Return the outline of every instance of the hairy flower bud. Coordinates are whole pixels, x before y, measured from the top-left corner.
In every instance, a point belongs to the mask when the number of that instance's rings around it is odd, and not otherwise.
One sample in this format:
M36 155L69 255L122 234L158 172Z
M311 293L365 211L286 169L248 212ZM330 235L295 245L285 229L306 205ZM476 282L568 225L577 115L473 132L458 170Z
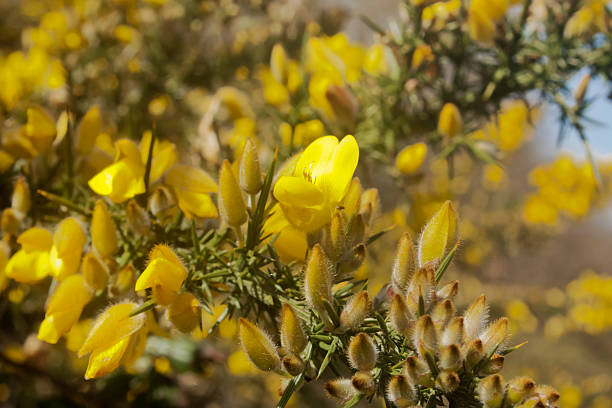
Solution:
M183 292L174 297L168 308L168 318L173 325L180 331L184 333L188 333L194 330L200 321L201 317L200 305L197 299L190 292Z
M452 344L444 347L440 350L440 359L439 357L440 369L448 371L457 371L461 368L462 364L462 356L460 347L456 344Z
M120 294L128 291L132 289L134 282L134 278L136 274L135 268L130 264L128 264L115 273L113 277L113 281L111 285L111 293L116 294Z
M240 328L239 333L240 339L244 352L255 366L261 370L265 371L269 371L278 369L280 365L280 361L276 347L266 333L244 318L240 318L239 321Z
M125 209L125 213L127 224L130 229L134 234L139 235L145 235L149 233L151 225L150 220L149 214L134 200L130 200L127 204Z
M497 349L503 342L506 337L508 330L508 318L501 318L490 324L484 331L480 336L481 341L482 340L485 353L488 354L494 349Z
M401 295L395 294L392 299L389 311L389 317L392 327L404 336L408 336L410 335L414 325L412 314L405 301Z
M356 393L356 391L352 385L351 380L343 378L339 378L337 379L331 380L325 383L324 388L326 392L329 397L337 400L341 403L345 402L352 398Z
M460 383L460 379L457 373L453 371L442 371L438 376L436 380L436 384L442 391L446 393L450 393L454 391L458 388Z
M247 138L245 143L240 161L239 172L239 183L241 188L249 194L256 194L260 190L262 182L257 147L251 138Z
M554 387L547 385L538 385L535 390L535 393L543 400L547 403L547 407L558 402L560 398L560 394Z
M234 175L231 165L226 159L221 166L219 177L219 187L218 204L220 213L224 221L228 224L234 227L238 227L246 221L247 214L246 209L240 188Z
M16 236L19 232L19 219L15 211L11 208L5 208L2 212L0 224L2 231L6 234Z
M353 337L349 345L347 352L347 356L352 367L360 371L371 371L375 366L377 358L377 349L371 337L365 333L362 332Z
M392 274L391 281L398 291L402 291L405 290L410 278L414 274L416 267L416 252L412 238L409 233L405 232L401 237L398 244L392 269Z
M339 261L345 253L347 244L346 228L346 224L342 210L336 210L333 215L330 222L325 229L323 243L325 249L325 253L334 261Z
M100 199L96 202L92 216L91 227L91 236L93 245L100 255L107 257L114 255L118 249L118 244L116 228L113 220L104 201Z
M347 240L348 240L347 247L351 248L363 242L366 236L367 227L365 217L361 214L357 214L352 220L350 224L348 229Z
M172 194L167 188L162 186L158 186L153 192L149 199L148 204L149 209L153 215L163 220L166 219L168 214L172 208L176 206L176 202Z
M461 344L463 339L464 327L464 321L463 317L453 317L450 321L442 333L440 342L442 346L447 346L453 344Z
M325 95L332 109L334 114L338 120L344 123L348 126L354 126L355 121L356 121L359 109L359 104L357 99L348 87L333 84L328 86Z
M466 357L465 359L467 368L470 369L474 368L485 356L485 355L481 339L475 339L466 345L465 353Z
M375 188L371 188L364 191L361 196L360 204L359 213L363 215L366 226L371 227L378 216L380 212L381 206L379 194L378 190Z
M299 319L293 308L287 304L283 304L281 315L280 336L281 344L284 350L297 355L303 351L307 344L307 339L302 327Z
M344 197L343 202L344 213L349 219L355 215L358 211L360 205L360 201L361 193L362 189L361 184L358 178L353 178L347 192Z
M503 367L503 364L505 359L503 356L495 354L487 361L486 361L478 371L478 375L488 375L495 374L501 371Z
M437 327L441 328L446 326L449 321L455 314L456 309L455 308L452 301L447 299L436 304L431 313L432 318Z
M438 340L436 331L433 320L430 315L423 315L418 319L415 327L414 342L416 348L421 356L425 356L425 354L435 355Z
M421 235L418 252L420 265L423 266L431 261L441 259L449 247L455 244L457 237L457 217L454 209L450 201L446 201L438 211L429 221L426 225Z
M443 107L441 111L439 116L438 127L438 132L443 136L447 138L452 138L461 132L462 124L462 120L461 115L456 105L450 103L446 103Z
M484 294L478 297L468 308L464 314L464 321L465 335L468 340L475 339L480 333L488 315L488 309L486 303L486 299Z
M358 371L352 376L351 382L353 386L359 393L367 395L374 393L376 386L374 379L370 373L366 371Z
M406 373L407 377L412 385L431 386L433 382L429 368L426 362L422 359L418 357L413 355L413 356L408 357L404 365L404 372Z
M321 315L327 314L324 302L326 301L331 303L332 299L331 286L332 288L332 279L329 262L319 243L311 249L305 268L304 279L304 288L306 301Z
M283 367L291 376L296 376L303 372L305 365L301 358L293 354L290 354L283 357L282 362Z
M440 299L451 299L451 300L455 297L458 292L459 283L455 280L447 284L441 288L436 292L436 297Z
M528 377L523 376L514 378L509 382L508 389L508 399L512 404L517 404L534 393L536 387L534 381Z
M371 302L367 291L363 291L354 296L346 303L340 316L340 329L345 330L358 328L361 324L371 309Z
M482 379L479 384L478 391L480 399L484 404L486 408L500 408L503 401L504 395L504 383L503 378L499 375L492 375Z
M391 401L399 408L407 408L413 406L417 403L418 394L414 386L405 375L396 375L391 378L387 386L387 398Z
M14 187L11 199L11 207L14 211L16 216L21 220L26 216L30 209L31 205L31 195L29 186L25 178L20 177L17 180Z
M109 272L107 268L94 253L89 252L84 255L82 262L82 271L83 277L88 286L95 292L103 290L107 285L109 277Z

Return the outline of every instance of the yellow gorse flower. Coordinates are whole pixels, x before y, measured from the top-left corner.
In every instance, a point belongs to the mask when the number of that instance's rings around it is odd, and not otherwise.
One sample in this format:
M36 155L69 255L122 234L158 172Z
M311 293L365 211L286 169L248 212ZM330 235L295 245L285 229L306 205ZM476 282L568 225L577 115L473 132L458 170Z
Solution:
M53 246L50 251L49 258L53 276L59 281L63 280L67 277L77 272L80 264L82 250L86 240L85 234L79 222L74 217L69 217L60 222L56 228L53 238Z
M427 148L426 143L420 142L415 144L407 146L398 153L396 160L396 166L399 171L404 174L414 174L420 169L425 159L427 152Z
M58 341L60 337L67 333L78 320L84 306L91 300L92 294L81 275L72 275L67 278L60 284L49 302L46 313L45 318L41 324L38 333L38 338L43 341L54 344Z
M340 141L334 136L326 136L316 140L306 148L297 161L291 175L280 177L274 187L274 196L279 202L285 216L292 225L307 232L315 231L329 222L334 209L342 200L348 189L358 162L359 154L359 148L353 136L348 135Z
M135 291L140 291L149 288L153 288L155 296L157 290L162 297L156 296L156 301L161 304L166 304L173 300L173 295L179 290L183 282L187 276L187 270L178 257L171 248L163 244L159 244L152 249L149 255L149 262L147 266L136 282L135 287Z
M54 244L54 240L53 235L48 231L39 227L34 227L25 231L18 237L17 242L21 245L21 249L14 254L9 260L5 269L6 276L19 282L29 284L38 282L50 274L52 270L49 259L49 252Z
M91 353L85 375L86 379L98 378L115 370L129 355L128 351L132 342L139 339L135 336L145 323L145 314L130 315L138 305L130 302L116 304L109 308L99 316L85 341L78 352L79 357Z

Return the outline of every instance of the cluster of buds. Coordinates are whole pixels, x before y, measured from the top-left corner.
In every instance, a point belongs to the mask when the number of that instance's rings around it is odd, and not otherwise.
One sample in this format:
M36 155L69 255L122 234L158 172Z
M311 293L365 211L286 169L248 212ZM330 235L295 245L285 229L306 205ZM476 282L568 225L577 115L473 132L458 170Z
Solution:
M522 376L513 378L507 384L501 375L496 374L485 377L481 380L478 389L478 395L485 408L556 408L560 407L560 395L553 387L546 385L536 385L531 378Z

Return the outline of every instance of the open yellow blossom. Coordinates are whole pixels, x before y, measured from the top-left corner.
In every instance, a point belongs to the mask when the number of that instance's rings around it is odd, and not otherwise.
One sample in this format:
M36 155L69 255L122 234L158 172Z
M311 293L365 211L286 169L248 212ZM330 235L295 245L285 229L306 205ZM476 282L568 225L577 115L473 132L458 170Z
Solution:
M274 241L274 247L282 262L300 261L304 260L308 247L307 237L304 231L293 226L284 216L281 208L277 204L272 209L271 214L264 224L263 231L263 235L274 235L278 234Z
M353 136L347 135L340 141L334 136L326 136L316 140L308 146L300 156L291 175L280 177L274 187L274 195L280 205L287 220L295 227L308 232L314 231L328 223L335 208L342 200L348 189L358 162L359 150L356 140Z
M53 245L53 235L48 231L39 227L34 227L25 231L18 237L17 242L21 245L21 249L14 254L9 260L5 269L6 276L19 282L30 284L37 282L49 275L52 271L49 259L49 252Z
M149 262L147 266L136 282L135 287L135 291L140 291L149 288L153 288L155 294L158 290L163 297L156 297L156 301L160 304L167 304L166 301L172 301L172 293L176 293L180 288L187 275L187 270L178 257L171 248L163 244L159 244L152 249L149 255Z
M38 338L49 343L54 344L58 341L60 337L67 333L78 320L81 314L83 307L91 300L92 294L81 275L72 275L67 278L60 284L55 292L52 296L47 308L45 318L41 324L38 333Z
M171 187L177 199L179 206L187 218L215 218L219 215L209 194L217 192L217 185L210 175L203 170L192 166L177 164L170 169L165 176L164 182L167 186Z
M115 158L114 163L107 167L90 179L88 183L91 189L100 195L107 196L114 202L121 203L145 191L144 178L149 149L152 137L151 131L144 133L140 146L128 139L121 139L115 142ZM155 140L149 182L152 183L159 179L163 174L167 170L176 162L177 158L174 144L169 142Z
M85 375L85 379L99 378L115 370L125 357L132 338L143 326L145 322L145 314L130 315L138 305L131 302L117 304L109 308L99 316L85 341L78 352L79 357L91 353Z
M55 231L53 238L53 246L50 251L49 258L53 276L59 281L63 280L67 277L77 272L80 264L82 249L86 241L86 237L80 224L75 218L69 217L60 222Z

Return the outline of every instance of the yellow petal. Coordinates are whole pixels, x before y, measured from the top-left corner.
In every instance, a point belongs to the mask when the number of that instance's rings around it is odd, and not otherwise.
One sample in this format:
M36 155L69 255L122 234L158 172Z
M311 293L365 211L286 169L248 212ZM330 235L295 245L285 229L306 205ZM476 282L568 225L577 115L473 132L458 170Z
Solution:
M25 128L27 137L32 141L32 143L38 152L46 152L50 147L56 134L56 125L52 118L40 107L35 107L27 109L27 114L28 120Z
M325 191L328 196L328 200L333 204L339 203L346 193L350 184L358 162L359 156L359 148L355 139L352 135L346 135L334 150L325 173L321 181L321 188Z
M91 223L91 229L92 243L95 249L103 256L111 256L117 252L118 248L118 242L116 228L113 220L104 201L98 200L95 205Z
M5 269L6 276L18 282L29 284L35 283L41 280L50 274L51 270L49 260L49 253L44 251L35 251L29 252L24 249L20 250L11 257L8 262Z
M81 120L77 132L77 138L76 145L78 153L82 155L86 155L90 153L94 146L97 138L101 130L101 119L99 107L95 106L88 110Z
M175 191L178 201L179 206L187 218L214 218L218 217L217 209L209 195L176 189Z
M420 142L415 144L407 146L398 153L396 160L396 166L401 173L406 174L414 174L420 169L425 159L427 152L427 148L426 143Z
M112 201L118 203L125 201L145 191L144 180L145 167L139 162L123 159L107 167L87 182L91 189L98 194L105 196L109 196Z
M175 188L191 192L204 194L217 192L217 185L212 177L202 169L192 166L177 164L170 169L165 176L165 184Z
M178 291L187 275L186 269L181 265L179 266L174 263L169 261L164 258L157 258L152 260L143 272L139 277L135 285L135 290L138 291L158 285L163 287L165 289L173 291Z
M338 143L338 139L334 136L325 136L317 139L309 145L299 157L294 170L294 176L298 177L302 177L315 183L319 176L327 171L327 166L331 158Z
M142 313L131 317L128 315L138 306L134 303L130 302L125 302L114 305L107 309L97 318L95 323L87 338L78 352L79 357L96 350L103 350L111 347L135 332L142 327L145 321L145 317Z
M49 251L53 244L53 235L47 230L38 227L34 227L25 231L18 237L17 242L21 245L23 250L28 251Z
M81 254L84 243L85 245L86 237L84 232L78 221L73 217L68 217L60 222L56 228L53 238L55 246L60 257L67 255L76 253Z
M126 337L121 339L107 348L101 348L93 350L89 360L88 366L85 375L85 379L92 379L101 377L115 370L119 365L126 351L130 341L130 337Z
M177 159L176 148L172 142L156 140L153 149L153 159L151 164L150 183L154 182L160 178L164 173L176 163ZM146 131L143 135L140 145L140 152L141 162L146 164L148 156L152 135L152 131Z
M315 185L300 177L285 177L280 178L276 183L274 189L274 197L281 203L287 205L293 205L307 207L321 206L325 202L325 197L322 191Z

